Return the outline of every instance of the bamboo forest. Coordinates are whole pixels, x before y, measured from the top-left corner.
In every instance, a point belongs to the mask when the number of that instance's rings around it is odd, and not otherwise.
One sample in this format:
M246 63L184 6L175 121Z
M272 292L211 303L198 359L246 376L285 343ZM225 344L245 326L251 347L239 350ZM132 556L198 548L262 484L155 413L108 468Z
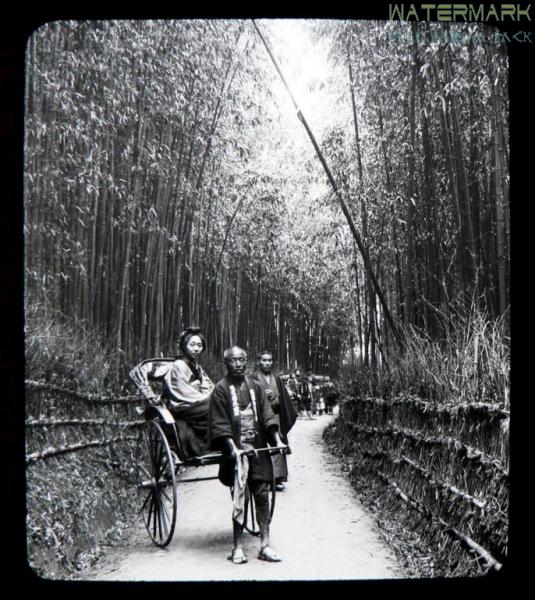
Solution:
M72 413L62 412L62 394L121 399L134 396L127 373L144 358L176 356L179 332L193 325L201 327L206 345L202 363L215 383L223 374L222 352L235 344L246 350L251 368L258 350L270 350L278 374L302 373L333 380L339 396L337 415L322 437L347 470L364 503L380 496L392 543L407 530L421 537L433 560L403 557L411 575L472 575L500 569L507 556L510 306L509 113L507 44L493 42L493 27L484 23L263 19L122 20L49 22L32 33L26 46L24 142L24 275L29 551L34 565L55 564L54 573L74 573L79 557L71 547L90 547L90 516L105 488L93 485L87 463L129 461L130 444L109 431L76 429L64 419L88 421L103 417L70 399ZM69 461L79 461L89 509L76 525L67 507ZM126 484L114 483L111 522L128 521ZM98 471L105 479L128 480L128 473ZM64 420L43 430L42 418ZM49 492L57 499L49 506L44 499Z

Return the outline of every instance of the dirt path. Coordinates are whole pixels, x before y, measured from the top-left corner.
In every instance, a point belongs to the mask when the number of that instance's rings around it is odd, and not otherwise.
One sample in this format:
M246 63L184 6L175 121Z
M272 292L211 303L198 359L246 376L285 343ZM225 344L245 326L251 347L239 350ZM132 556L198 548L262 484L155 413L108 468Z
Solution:
M277 494L277 504L271 528L271 544L284 560L280 563L267 563L256 559L258 539L245 534L245 549L250 561L243 565L234 565L226 559L232 545L230 492L216 480L183 484L179 489L179 515L174 537L167 548L161 549L153 545L142 523L130 531L121 545L113 549L82 577L87 580L145 581L280 580L306 580L389 579L405 577L402 569L382 539L372 517L360 505L350 485L325 447L321 435L331 416L321 416L313 420L299 419L290 433L289 480L285 491ZM194 476L208 476L216 472L217 466L199 468Z

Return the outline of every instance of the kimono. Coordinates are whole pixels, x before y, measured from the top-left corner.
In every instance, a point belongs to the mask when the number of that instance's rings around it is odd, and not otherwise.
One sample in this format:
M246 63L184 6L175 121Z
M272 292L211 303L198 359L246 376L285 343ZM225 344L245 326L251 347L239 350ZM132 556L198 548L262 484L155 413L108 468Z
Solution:
M198 456L204 454L206 450L206 436L210 394L214 386L211 380L199 365L184 357L174 361L164 377L165 393L169 408L176 420L179 436L186 456Z
M278 419L272 410L269 402L257 383L247 378L241 386L227 375L216 384L210 399L208 418L208 445L211 450L220 450L228 452L224 438L231 437L238 448L243 448L240 442L241 434L241 428L240 409L236 409L231 387L235 390L238 402L243 410L244 403L251 400L251 388L254 393L257 437L253 445L257 448L266 447L270 437L270 430L278 429ZM267 453L261 453L256 457L250 457L249 475L253 481L260 481L271 482L273 478L273 470L270 458ZM225 486L232 486L234 482L234 460L225 460L220 463L219 470L219 479Z
M214 386L212 382L200 365L194 363L186 358L177 358L172 364L164 379L166 385L168 398L172 407L189 406L193 404L207 399L209 396Z
M259 370L253 374L253 380L264 390L271 389L272 395L270 399L271 406L279 424L279 428L282 441L286 444L288 443L287 434L296 421L297 415L294 405L290 397L287 389L280 377L272 374L268 378ZM275 476L277 481L286 481L288 476L288 472L286 455L276 455L274 458Z

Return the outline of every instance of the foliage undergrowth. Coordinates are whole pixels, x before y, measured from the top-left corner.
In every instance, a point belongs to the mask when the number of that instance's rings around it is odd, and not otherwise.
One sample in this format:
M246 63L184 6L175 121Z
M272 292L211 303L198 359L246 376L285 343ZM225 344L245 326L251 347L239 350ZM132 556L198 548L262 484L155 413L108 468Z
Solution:
M441 339L433 339L427 334L414 328L406 328L403 337L404 349L385 353L385 359L375 367L363 365L344 365L341 370L342 384L348 395L381 397L387 399L402 393L433 401L446 403L469 402L489 402L509 408L510 349L506 318L490 321L484 313L473 310L467 315L458 315L454 320L450 320Z
M73 579L96 561L105 547L117 540L137 512L131 508L137 505L134 495L135 486L126 472L121 473L133 463L126 447L115 451L112 461L108 449L89 450L43 461L28 467L26 475L27 485L27 546L28 562L39 576L52 579Z
M404 350L386 354L382 363L373 368L365 365L346 365L341 369L340 385L343 391L342 409L346 402L349 407L352 398L382 398L388 400L416 397L432 402L451 404L486 402L509 410L510 345L506 318L494 321L487 318L485 314L474 310L445 323L442 339L435 339L413 328L404 330ZM459 540L450 541L439 529L430 527L417 511L399 509L399 500L379 481L372 476L373 470L392 466L396 481L403 490L419 489L415 482L418 474L397 469L393 463L381 462L381 452L390 452L387 440L373 438L361 440L351 427L343 426L351 411L345 411L346 417L340 416L325 432L325 438L332 452L339 457L362 501L372 509L388 542L392 546L411 577L428 577L479 574L475 562L457 548ZM433 472L438 479L448 482L467 466L454 463L448 468L437 457ZM492 501L499 495L499 485L492 480L484 491ZM460 417L467 435L474 441L480 439L472 432L473 422ZM469 492L478 495L477 488L465 472L463 476ZM479 518L483 520L496 517L490 511ZM379 409L376 415L379 422L386 416ZM415 421L413 429L420 431L421 423ZM417 498L427 506L427 499ZM450 429L451 436L459 432ZM366 418L371 419L369 411Z
M133 466L132 447L127 441L108 447L87 449L38 461L26 467L26 525L28 562L40 577L55 579L70 579L80 577L85 569L96 561L106 546L116 542L136 514L137 500L134 496L135 487L129 470ZM46 306L27 306L25 329L26 357L26 378L48 383L83 393L107 395L118 391L121 379L117 377L112 354L106 347L99 332L72 320ZM70 441L68 431L61 432L55 428L44 428L49 446L59 446ZM85 405L80 403L78 417L84 418ZM86 435L102 437L102 433L88 430ZM35 432L29 429L26 436L32 436ZM63 414L58 413L54 417L61 419Z
M32 305L27 308L25 324L25 344L26 378L43 381L83 392L102 393L118 388L117 378L113 368L112 354L105 344L98 330L87 328L84 324L67 317L61 313L43 305Z

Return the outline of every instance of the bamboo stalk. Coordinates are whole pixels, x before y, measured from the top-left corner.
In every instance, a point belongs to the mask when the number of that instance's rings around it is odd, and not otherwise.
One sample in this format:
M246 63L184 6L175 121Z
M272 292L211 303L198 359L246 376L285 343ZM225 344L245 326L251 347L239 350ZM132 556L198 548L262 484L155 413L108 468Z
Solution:
M428 445L441 445L454 450L458 453L462 453L469 460L478 461L485 465L493 468L504 478L509 478L509 472L501 465L499 461L485 454L481 451L465 444L454 438L443 436L426 436L419 432L400 429L395 427L381 428L358 425L347 420L346 425L359 433L374 435L394 437L398 436Z
M55 456L93 447L102 447L121 441L134 441L138 438L134 436L116 436L116 437L104 440L95 440L73 444L57 448L48 448L45 450L39 452L35 452L26 456L26 464L30 464L39 460L43 460L52 456Z
M253 24L261 39L284 85L290 96L297 113L297 116L303 125L312 143L329 181L336 195L353 237L356 242L364 262L365 267L378 297L382 304L385 316L400 347L403 347L403 340L390 312L389 308L376 276L370 264L368 252L356 227L338 186L332 174L313 134L303 114L299 108L291 91L265 39L255 21L253 20Z
M375 459L386 459L394 463L404 462L427 479L429 484L435 488L441 488L482 510L488 507L487 501L482 501L465 492L454 486L440 480L435 479L429 471L414 461L403 455L399 459L393 458L389 452L382 450L368 451L366 450L361 453L364 458ZM508 519L502 519L504 522Z
M434 478L431 472L407 457L402 455L399 461L403 461L426 478L432 487L440 487L444 489L481 509L485 509L487 506L487 502L480 500L450 484Z
M503 177L502 172L499 131L495 132L495 143L494 141L496 171L495 178L496 192L495 196L496 208L496 245L497 267L498 295L500 315L503 315L506 309L507 302L506 297L506 262L504 224L504 208L502 183Z
M382 407L386 404L392 406L408 404L413 404L422 409L422 413L440 413L445 412L454 415L460 412L476 411L486 413L489 415L496 415L503 419L510 418L510 411L497 405L482 402L446 404L414 398L398 398L388 401L382 398L362 397L352 399L353 402L367 404L375 404Z
M380 471L377 471L378 476L385 482L392 487L397 495L406 503L412 506L425 515L448 532L452 534L462 541L481 558L485 561L486 565L489 569L494 569L498 571L502 568L502 564L497 561L488 551L468 536L459 531L440 518L436 516L420 502L403 491L396 482L392 480L385 474Z
M43 382L39 382L30 380L25 380L25 386L31 389L46 390L67 395L74 399L105 404L111 404L132 403L138 401L142 401L143 397L139 395L133 395L116 398L109 396L101 396L89 394L84 394L71 390Z
M48 427L76 425L103 425L122 426L129 427L138 426L144 423L146 420L137 420L133 421L104 419L30 419L25 422L25 426L32 427Z

